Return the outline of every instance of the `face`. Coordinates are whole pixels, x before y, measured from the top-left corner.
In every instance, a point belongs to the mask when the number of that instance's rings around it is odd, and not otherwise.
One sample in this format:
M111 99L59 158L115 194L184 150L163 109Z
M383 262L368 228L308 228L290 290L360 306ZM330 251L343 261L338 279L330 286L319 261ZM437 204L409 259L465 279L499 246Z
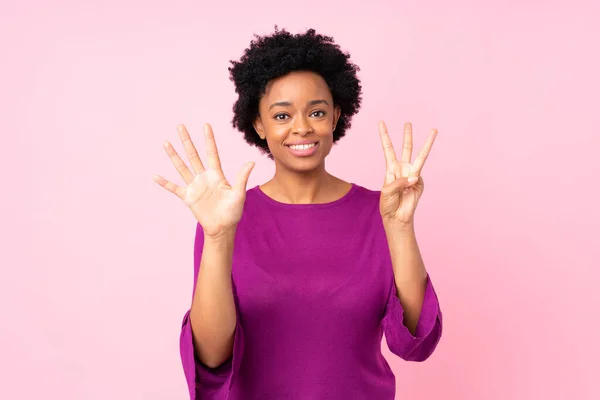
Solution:
M333 144L333 132L340 115L339 107L334 106L331 93L325 80L319 75L313 72L297 71L272 80L267 86L265 95L261 99L259 103L259 116L255 122L254 126L261 139L266 140L277 166L298 172L308 172L323 167L325 158L329 153Z

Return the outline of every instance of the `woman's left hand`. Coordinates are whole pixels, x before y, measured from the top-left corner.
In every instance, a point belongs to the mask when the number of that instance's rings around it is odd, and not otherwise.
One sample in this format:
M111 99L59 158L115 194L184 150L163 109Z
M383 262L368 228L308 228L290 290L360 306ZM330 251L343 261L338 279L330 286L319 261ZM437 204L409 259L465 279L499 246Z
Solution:
M397 159L386 125L382 120L379 124L379 131L386 161L386 171L384 185L381 191L380 202L380 210L384 223L388 223L404 225L409 225L413 223L414 213L424 189L424 182L420 174L437 135L437 130L432 129L424 147L411 165L412 143L412 127L410 123L405 124L401 159Z

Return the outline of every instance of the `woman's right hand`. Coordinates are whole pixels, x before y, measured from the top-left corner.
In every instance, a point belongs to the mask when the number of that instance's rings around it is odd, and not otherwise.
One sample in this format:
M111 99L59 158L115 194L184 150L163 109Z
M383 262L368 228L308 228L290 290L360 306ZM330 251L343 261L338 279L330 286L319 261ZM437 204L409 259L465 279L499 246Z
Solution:
M202 227L206 237L216 238L235 228L241 218L246 195L246 188L248 179L254 165L253 161L246 163L239 172L236 182L233 186L229 184L223 173L214 136L210 124L205 124L204 129L207 151L208 169L205 168L191 139L189 134L183 125L178 126L179 135L194 172L191 172L169 142L165 142L164 147L180 175L186 183L185 187L179 186L158 175L154 177L154 181L183 200L190 209Z

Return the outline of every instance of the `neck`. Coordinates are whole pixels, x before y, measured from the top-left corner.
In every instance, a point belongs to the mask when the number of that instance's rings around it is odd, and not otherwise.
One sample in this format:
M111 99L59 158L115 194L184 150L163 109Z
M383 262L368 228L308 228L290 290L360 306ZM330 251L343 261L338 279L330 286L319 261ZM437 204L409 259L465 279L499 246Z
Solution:
M269 196L278 201L291 204L306 204L325 203L334 200L339 190L339 180L328 173L323 166L315 170L307 172L296 172L276 165L276 171L274 176L270 181L263 185L263 189Z

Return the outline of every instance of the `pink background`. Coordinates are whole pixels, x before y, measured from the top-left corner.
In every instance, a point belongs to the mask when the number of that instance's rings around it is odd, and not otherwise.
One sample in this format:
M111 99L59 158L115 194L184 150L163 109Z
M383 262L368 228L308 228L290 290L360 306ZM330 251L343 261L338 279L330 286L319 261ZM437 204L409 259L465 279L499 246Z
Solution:
M0 394L1 399L185 399L187 391L179 359L178 338L181 319L189 305L192 285L192 251L195 220L181 201L152 182L153 173L178 178L160 144L166 139L178 144L175 125L184 122L202 147L201 124L212 122L227 175L232 177L246 160L258 160L249 184L253 186L270 178L273 163L245 144L229 123L235 94L228 78L228 60L239 57L255 33L269 33L275 24L295 32L310 27L333 36L361 67L365 103L350 133L334 149L328 164L332 173L371 188L380 188L385 167L377 133L377 120L385 119L398 148L404 121L412 121L419 150L430 128L439 128L439 136L424 171L426 190L418 211L417 230L425 261L435 281L445 316L445 334L437 351L426 364L410 364L388 356L398 379L398 399L599 399L599 310L600 224L597 150L600 145L598 3L571 1L428 1L384 1L279 2L105 1L101 2L53 1L20 2L3 0L0 15L2 171Z

